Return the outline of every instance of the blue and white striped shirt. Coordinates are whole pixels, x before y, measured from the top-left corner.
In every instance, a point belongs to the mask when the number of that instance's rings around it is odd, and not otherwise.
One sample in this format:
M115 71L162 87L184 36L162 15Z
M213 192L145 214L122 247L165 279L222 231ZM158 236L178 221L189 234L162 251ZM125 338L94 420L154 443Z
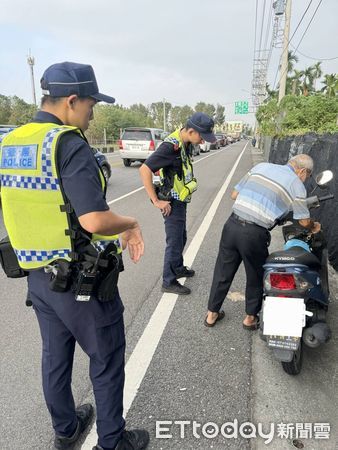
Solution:
M287 212L292 210L294 219L308 219L310 215L306 202L307 193L304 185L298 177L290 165L280 165L268 163L260 163L253 168L234 188L239 193L233 207L233 212L242 218L253 222L263 227L268 228L272 227L277 219Z

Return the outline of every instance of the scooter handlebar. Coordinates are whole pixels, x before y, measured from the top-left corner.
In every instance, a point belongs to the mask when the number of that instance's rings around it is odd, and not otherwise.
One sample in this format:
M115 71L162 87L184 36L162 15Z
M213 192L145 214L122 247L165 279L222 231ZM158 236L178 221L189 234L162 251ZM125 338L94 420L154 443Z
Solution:
M318 197L319 202L320 202L332 199L334 198L334 195L333 194L329 194L321 197Z

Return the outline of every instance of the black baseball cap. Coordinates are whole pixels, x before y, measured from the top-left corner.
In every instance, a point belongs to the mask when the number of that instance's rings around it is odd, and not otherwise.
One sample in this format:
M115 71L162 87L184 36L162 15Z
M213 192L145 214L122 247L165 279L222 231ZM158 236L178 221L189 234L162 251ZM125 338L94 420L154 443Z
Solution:
M40 81L43 95L49 95L53 97L67 97L74 94L80 97L91 97L98 101L102 101L108 103L115 103L115 98L99 93L98 87L93 68L89 65L82 64L71 62L63 62L52 65L46 69Z
M214 124L213 119L206 114L201 112L196 112L188 119L187 124L187 128L192 128L198 132L205 141L213 143L217 140L213 132Z

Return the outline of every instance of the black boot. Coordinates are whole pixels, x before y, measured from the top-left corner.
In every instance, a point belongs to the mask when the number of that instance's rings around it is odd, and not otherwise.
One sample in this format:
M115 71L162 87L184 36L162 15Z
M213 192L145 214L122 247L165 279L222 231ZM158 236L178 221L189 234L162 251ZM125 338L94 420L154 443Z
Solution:
M187 287L183 285L176 281L177 282L172 283L168 286L163 286L162 284L162 292L167 293L173 293L179 295L189 295L191 292L191 290Z
M136 430L124 431L121 438L114 450L144 450L148 446L149 440L149 434L146 430L140 429L134 429ZM94 450L106 450L98 445L97 445L91 449Z
M78 424L73 436L69 437L64 437L55 435L54 445L56 449L61 450L68 450L72 449L74 445L78 440L80 436L90 423L92 419L94 411L92 404L85 404L76 408L76 415L78 419Z
M185 277L189 278L194 276L195 275L195 271L186 266L185 265L182 269L182 270L176 272L176 279L177 279Z

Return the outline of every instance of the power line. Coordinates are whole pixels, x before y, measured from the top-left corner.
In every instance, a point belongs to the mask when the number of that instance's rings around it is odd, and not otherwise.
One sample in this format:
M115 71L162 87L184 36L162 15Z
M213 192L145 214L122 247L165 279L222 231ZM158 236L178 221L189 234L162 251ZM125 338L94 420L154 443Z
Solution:
M264 0L263 9L263 11L261 25L260 39L259 46L259 51L260 53L262 49L261 47L262 39L264 24L265 14L266 0Z
M311 18L309 23L304 32L296 48L295 49L295 53L298 49L298 48L311 24L317 12L319 7L323 0L320 0ZM285 72L285 70L283 73L284 76ZM286 69L287 71L287 68Z
M270 30L270 26L272 22L272 17L273 5L273 1L275 0L271 0L270 6L268 19L267 24L267 28L264 43L264 49L266 49L267 44Z
M255 27L254 44L254 56L255 54L256 48L256 44L257 28L257 21L258 5L258 0L256 0L256 4L255 19Z
M303 56L310 59L318 61L328 61L338 59L338 56L330 58L317 58L309 56L303 53L298 50L297 49L297 53L298 53ZM297 48L295 47L294 47L291 43L291 46L295 49ZM296 50L295 51L296 53Z
M288 49L288 47L296 33L305 16L311 5L313 1L314 0L310 0L308 5L303 14L294 31L290 39L288 40L287 47ZM281 55L279 61L279 63L277 69L273 86L273 91L275 88L276 82L280 64L282 56L283 56L285 50L284 50ZM318 8L317 6L317 8L314 14L315 14ZM313 18L312 16L312 19L310 20L310 24ZM323 0L320 0L320 4L322 1ZM283 72L283 76L284 74L286 72Z
M295 50L296 51L297 51L305 35L313 20L317 12L319 7L321 4L323 0L320 0L311 18L309 23L302 36Z

